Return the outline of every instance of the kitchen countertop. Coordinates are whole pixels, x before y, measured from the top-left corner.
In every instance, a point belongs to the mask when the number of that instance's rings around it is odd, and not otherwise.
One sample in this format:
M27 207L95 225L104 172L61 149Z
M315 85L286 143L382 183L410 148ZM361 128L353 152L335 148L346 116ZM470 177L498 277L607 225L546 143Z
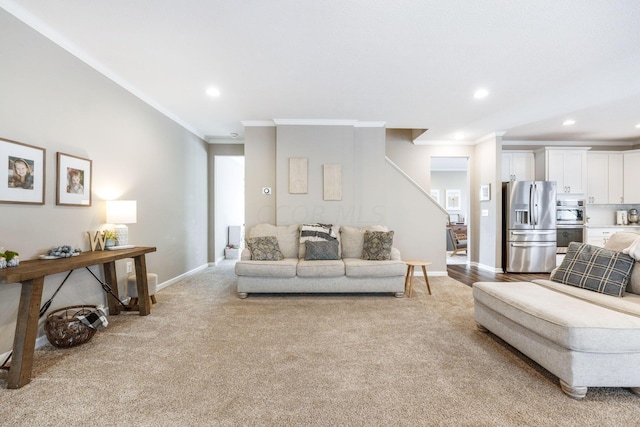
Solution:
M637 224L619 225L615 225L611 224L607 225L608 224L585 224L584 227L587 228L636 228L640 227L640 223L635 223Z

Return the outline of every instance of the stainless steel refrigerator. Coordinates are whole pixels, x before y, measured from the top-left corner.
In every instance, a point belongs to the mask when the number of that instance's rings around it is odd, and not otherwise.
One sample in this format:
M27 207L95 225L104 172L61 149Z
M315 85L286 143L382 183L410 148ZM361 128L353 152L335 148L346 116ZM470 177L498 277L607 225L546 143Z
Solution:
M557 238L556 219L556 181L511 181L503 184L503 268L505 272L524 273L536 273L549 272L556 267L556 242Z

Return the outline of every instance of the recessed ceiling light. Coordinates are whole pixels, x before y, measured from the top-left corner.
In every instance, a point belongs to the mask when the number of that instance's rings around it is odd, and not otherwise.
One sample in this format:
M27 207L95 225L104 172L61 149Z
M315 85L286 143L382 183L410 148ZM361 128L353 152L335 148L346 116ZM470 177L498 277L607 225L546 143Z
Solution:
M567 119L569 120L566 120L562 123L564 127L565 126L570 126L576 123L575 120L571 119Z
M479 89L475 91L474 95L473 95L475 99L481 99L486 97L490 93L485 89Z
M465 136L463 132L456 132L453 136L454 139L457 140L462 140L464 137Z
M206 94L213 97L216 97L220 96L220 90L214 87L211 87L206 90Z
M635 126L636 128L640 128L640 123Z

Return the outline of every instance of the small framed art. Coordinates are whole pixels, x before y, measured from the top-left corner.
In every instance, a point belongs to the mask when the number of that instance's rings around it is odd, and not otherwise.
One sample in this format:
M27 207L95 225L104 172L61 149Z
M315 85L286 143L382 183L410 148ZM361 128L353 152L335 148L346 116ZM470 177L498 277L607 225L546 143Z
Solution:
M491 193L490 188L491 190L491 185L489 184L484 184L480 186L480 201L487 201L491 200Z
M39 204L45 204L45 149L6 139L0 138L0 164L7 173L0 180L0 203Z
M461 195L461 191L458 189L446 189L445 210L461 210L461 200L460 202Z
M56 205L83 206L91 206L92 200L91 196L92 166L92 161L90 160L58 152L57 157L56 201Z

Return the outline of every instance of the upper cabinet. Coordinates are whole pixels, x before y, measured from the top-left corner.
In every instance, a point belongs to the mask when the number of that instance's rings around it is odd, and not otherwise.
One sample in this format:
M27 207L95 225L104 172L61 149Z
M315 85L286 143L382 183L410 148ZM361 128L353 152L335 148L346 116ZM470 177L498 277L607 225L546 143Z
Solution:
M557 190L558 196L565 195L579 195L584 196L586 192L587 182L587 152L590 148L564 148L560 149L552 148L546 148L536 153L540 156L544 156L544 166L545 164L544 176L537 176L538 179L557 182Z
M535 160L533 152L529 151L502 151L502 181L530 181L535 179Z
M587 152L587 168L588 172L587 187L587 204L619 204L624 203L623 184L623 153L597 152Z
M623 171L625 185L623 190L624 196L624 204L636 204L640 203L640 182L638 179L640 168L640 150L632 150L623 153L624 173Z

